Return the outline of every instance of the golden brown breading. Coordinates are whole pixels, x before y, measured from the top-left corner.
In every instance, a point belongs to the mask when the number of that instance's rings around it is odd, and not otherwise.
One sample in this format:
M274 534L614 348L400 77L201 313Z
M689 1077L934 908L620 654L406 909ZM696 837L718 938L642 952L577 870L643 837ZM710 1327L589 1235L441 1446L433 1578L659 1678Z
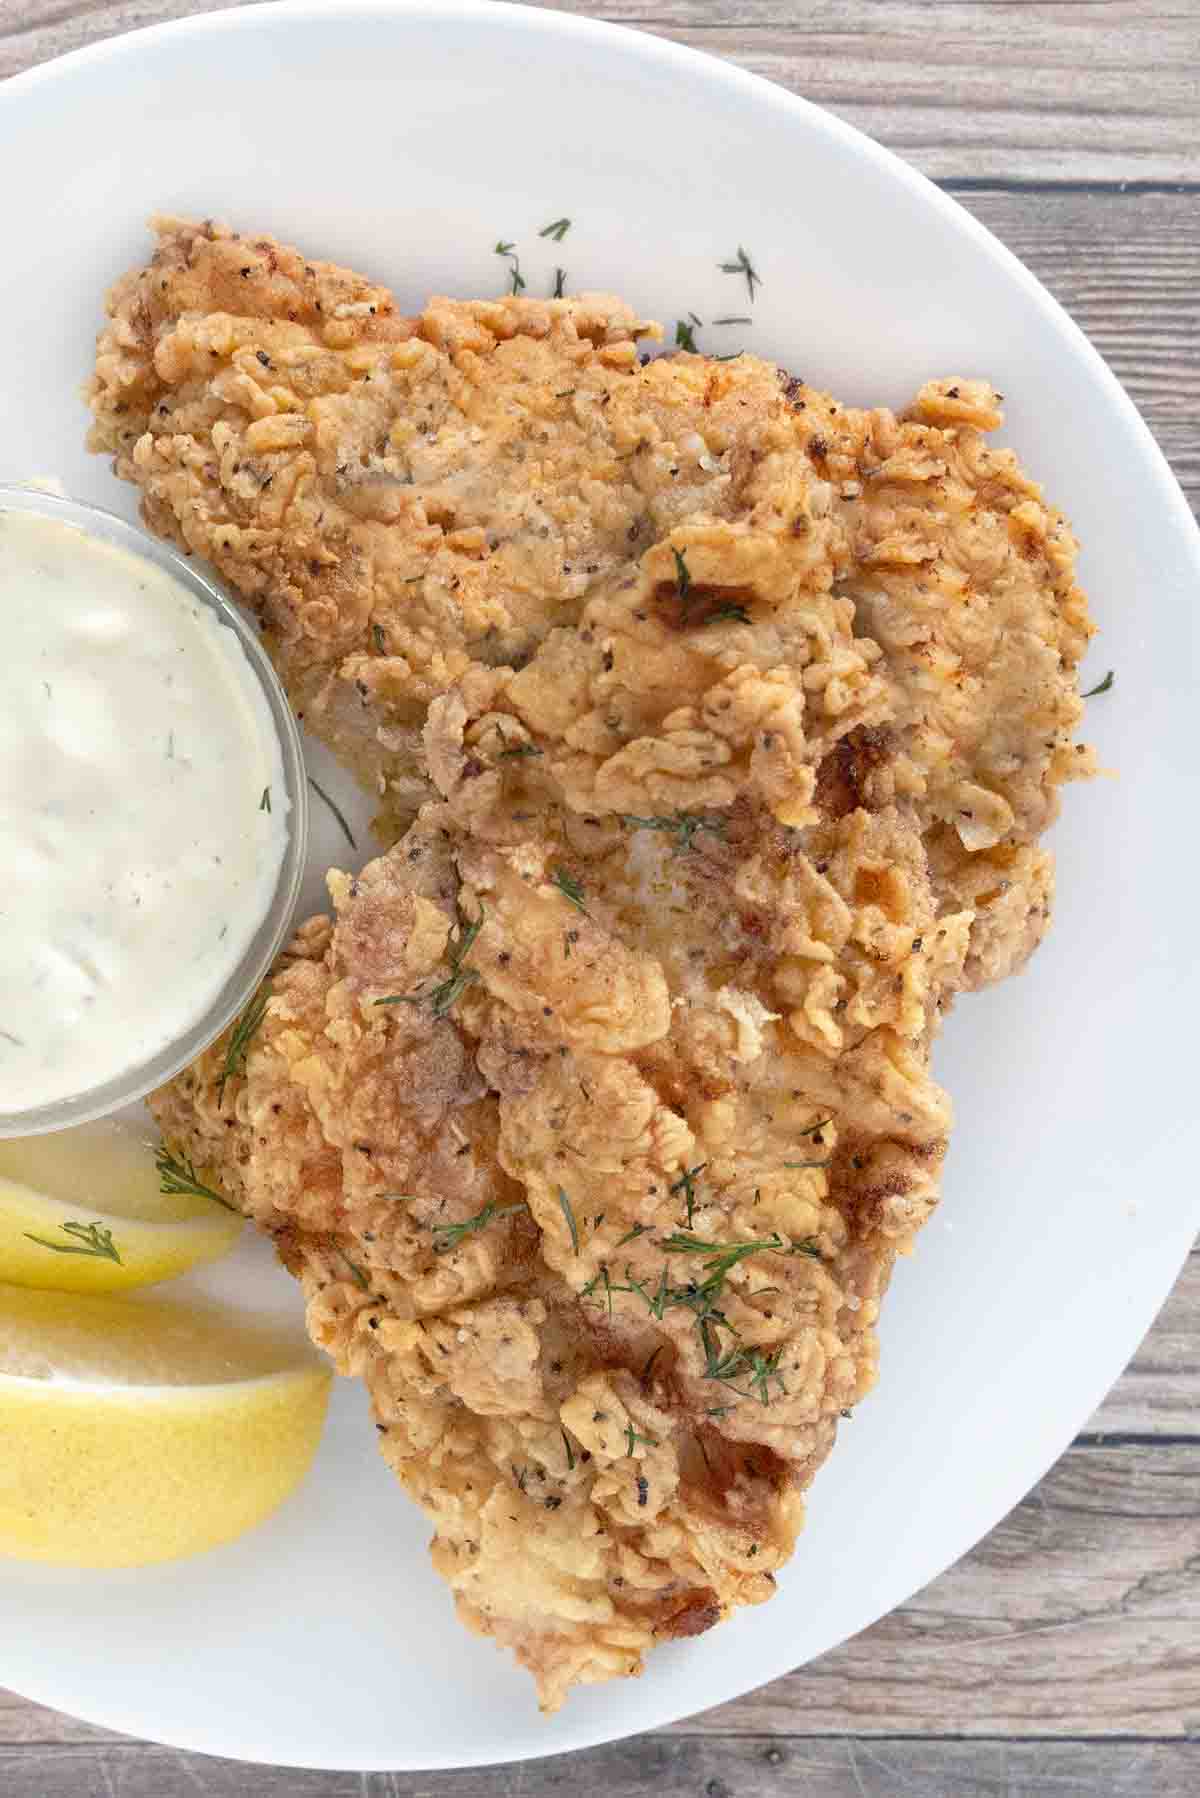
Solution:
M514 1649L553 1707L573 1683L636 1671L653 1641L696 1631L769 1594L802 1519L802 1496L846 1412L874 1381L877 1308L891 1269L934 1203L950 1110L927 1065L939 1009L960 983L975 914L938 907L914 801L893 799L897 761L877 652L853 637L854 607L832 593L837 529L826 501L787 471L787 503L768 476L743 523L687 526L646 554L637 581L586 606L576 630L555 632L522 671L476 669L430 710L427 763L442 794L395 849L354 880L332 876L336 927L316 926L281 973L243 1078L220 1095L221 1044L156 1101L162 1126L272 1230L305 1287L313 1337L370 1386L384 1454L435 1524L433 1555L468 1623ZM871 783L893 786L888 802L847 807L828 770L842 743L876 733Z
M476 659L497 665L525 658L553 625L573 623L587 594L635 569L642 550L688 514L737 515L741 474L752 466L764 417L780 408L776 370L749 358L721 365L696 356L640 362L636 340L660 334L612 296L431 303L418 320L403 320L386 290L269 240L164 218L154 259L113 287L91 387L92 447L113 454L117 473L139 485L147 525L209 559L264 620L266 642L304 719L381 797L386 830L407 822L424 794L418 752L425 707Z
M243 1071L223 1081L223 1042L153 1100L164 1131L272 1233L306 1293L311 1334L370 1389L384 1455L435 1525L433 1555L467 1623L513 1649L553 1708L572 1684L639 1671L645 1649L768 1597L802 1520L802 1494L876 1370L876 1313L892 1267L935 1205L950 1106L928 1071L931 1042L953 994L1018 967L1046 927L1052 871L1039 842L1063 780L1091 768L1070 737L1080 714L1074 671L1091 626L1072 576L1074 541L1009 455L986 447L997 399L981 382L931 383L907 418L847 410L752 358L636 360L637 321L616 302L435 302L414 326L396 321L386 295L269 244L241 275L242 239L172 225L155 264L115 290L94 399L98 438L142 487L149 521L205 551L261 610L293 696L351 765L383 782L394 827L428 794L406 835L359 876L331 875L336 918L308 924L281 963ZM290 440L250 453L256 415ZM343 293L335 338L316 298ZM284 381L263 389L261 353Z

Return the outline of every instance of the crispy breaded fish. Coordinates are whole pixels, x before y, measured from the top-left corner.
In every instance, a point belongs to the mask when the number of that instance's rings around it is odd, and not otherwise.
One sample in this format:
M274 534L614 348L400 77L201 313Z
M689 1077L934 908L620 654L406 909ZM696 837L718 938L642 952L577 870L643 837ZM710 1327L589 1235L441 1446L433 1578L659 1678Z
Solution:
M352 767L379 784L397 843L357 877L330 875L336 917L305 925L274 974L264 1018L232 1075L222 1041L153 1100L165 1134L270 1232L305 1289L312 1336L370 1388L383 1454L434 1523L433 1556L467 1623L514 1650L552 1709L574 1683L640 1671L645 1650L768 1597L802 1520L804 1491L875 1372L877 1310L891 1270L935 1205L951 1110L928 1068L933 1037L953 995L1018 967L1047 926L1052 867L1039 842L1064 779L1089 771L1074 672L1090 631L1069 531L1007 453L987 447L997 398L982 382L932 382L907 417L847 410L752 358L637 360L638 321L616 301L437 303L406 325L382 291L263 241L170 225L155 263L115 289L93 397L97 440L143 488L147 521L208 555L260 612L295 701Z

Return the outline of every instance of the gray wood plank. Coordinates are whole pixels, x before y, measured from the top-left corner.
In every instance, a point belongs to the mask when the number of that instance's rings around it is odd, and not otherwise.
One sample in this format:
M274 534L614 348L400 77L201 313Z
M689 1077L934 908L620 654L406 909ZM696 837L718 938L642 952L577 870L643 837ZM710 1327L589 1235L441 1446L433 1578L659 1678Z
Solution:
M1052 190L1037 192L964 191L956 197L1030 267L1080 324L1115 371L1153 429L1195 509L1200 510L1200 315L1200 194L1127 193L1102 195ZM1194 134L1200 144L1200 92ZM1200 48L1195 63L1200 87Z
M893 1798L1115 1798L1191 1798L1200 1784L1200 1743L1072 1741L1031 1743L747 1737L643 1736L581 1755L558 1756L521 1766L431 1774L343 1774L264 1769L151 1747L116 1742L100 1751L67 1746L0 1752L0 1788L7 1798L485 1798L546 1798L611 1793L620 1798Z
M1200 41L1200 10L1186 0L923 0L813 0L802 6L779 0L547 0L554 9L600 16L661 33L736 62L826 106L941 178L1200 181L1200 140L1195 129ZM99 37L222 4L222 0L0 0L0 76Z

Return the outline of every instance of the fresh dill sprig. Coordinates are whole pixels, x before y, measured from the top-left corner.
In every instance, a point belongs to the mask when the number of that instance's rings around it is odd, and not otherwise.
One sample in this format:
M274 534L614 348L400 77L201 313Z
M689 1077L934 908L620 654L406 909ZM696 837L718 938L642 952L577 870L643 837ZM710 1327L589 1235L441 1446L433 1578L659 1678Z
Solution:
M569 230L572 222L569 217L563 217L552 222L540 230L538 234L541 239L549 238L557 242L561 242Z
M344 1251L338 1250L337 1252L349 1271L354 1283L361 1291L365 1292L369 1291L369 1283L363 1269L350 1258Z
M652 1227L641 1223L636 1223L618 1242L615 1246L619 1248L645 1234L652 1233Z
M705 831L717 835L723 834L726 826L726 819L719 814L678 812L672 816L643 817L627 814L618 814L621 822L628 828L645 829L676 834L677 840L675 847L677 852L691 849L695 835Z
M464 965L484 922L484 912L481 905L479 916L464 927L460 919L460 940L457 947L447 950L452 970L449 977L424 994L387 995L371 1002L376 1006L388 1006L401 1003L417 1005L429 999L435 1019L445 1017L467 986L479 978L477 971Z
M67 1243L57 1243L31 1233L23 1233L26 1239L55 1253L78 1255L109 1260L123 1266L120 1254L114 1243L111 1230L97 1222L89 1224L68 1221L59 1227L65 1235L73 1239Z
M551 882L575 908L585 915L589 915L584 902L585 890L579 879L564 868L556 868L552 871Z
M580 1296L584 1299L588 1299L599 1286L603 1286L608 1315L611 1317L613 1313L612 1296L613 1288L607 1265L603 1263L598 1273L581 1289Z
M755 300L755 287L762 285L761 278L753 266L750 258L744 248L739 244L736 259L718 265L721 272L745 277L751 302Z
M237 1213L238 1209L215 1190L199 1180L194 1165L190 1159L182 1155L176 1156L162 1143L155 1156L155 1166L160 1178L160 1192L170 1195L183 1194L206 1198L228 1210Z
M250 1043L263 1021L270 997L269 990L264 987L241 1015L234 1026L229 1038L222 1070L217 1080L217 1096L218 1108L223 1104L223 1095L228 1079L244 1072Z
M327 807L337 822L352 850L357 851L356 840L342 811L331 797L310 774L307 778L309 785Z
M578 1256L580 1252L580 1241L578 1228L571 1203L564 1189L560 1187L558 1191L559 1204L568 1227L573 1248L574 1255Z
M638 1444L650 1446L658 1446L658 1440L638 1433L631 1422L627 1422L625 1431L626 1441L626 1452L629 1457L633 1457L634 1449Z
M691 1229L693 1221L695 1205L695 1178L706 1169L707 1162L684 1170L679 1180L670 1186L669 1193L684 1192L687 1209L687 1229Z
M687 625L693 622L692 609L698 602L692 595L693 582L684 554L672 545L676 574L676 591L681 610L680 625ZM726 620L750 623L750 616L744 607L736 604L726 604L708 613L695 621L704 625Z
M507 1205L499 1205L494 1199L487 1202L476 1215L460 1223L437 1223L432 1226L435 1242L435 1251L440 1253L457 1246L468 1236L482 1230L495 1221L527 1209L526 1205L520 1201Z
M788 1251L789 1255L800 1256L817 1260L824 1260L821 1249L812 1237L799 1242L793 1242Z
M676 571L676 589L685 615L686 615L691 587L691 575L684 554L676 548L672 546L672 554L674 558Z
M1094 687L1080 696L1086 699L1106 693L1112 689L1115 683L1115 671L1110 669L1099 683Z
M526 288L526 283L520 271L519 255L516 251L514 243L500 240L495 244L495 254L509 261L510 269L511 294L516 295Z
M776 1232L769 1238L730 1244L723 1244L702 1239L685 1232L675 1232L660 1243L664 1252L703 1255L709 1257L703 1265L710 1278L703 1284L719 1290L731 1269L750 1255L765 1251L786 1252L788 1244Z
M272 809L270 784L264 787L260 800L259 810L270 814Z

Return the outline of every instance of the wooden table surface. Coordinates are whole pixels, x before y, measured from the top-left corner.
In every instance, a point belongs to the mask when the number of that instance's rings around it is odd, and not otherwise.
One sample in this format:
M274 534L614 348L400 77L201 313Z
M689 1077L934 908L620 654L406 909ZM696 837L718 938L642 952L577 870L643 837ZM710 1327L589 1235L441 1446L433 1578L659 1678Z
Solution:
M301 1773L244 1766L118 1738L0 1691L0 1793L5 1798L468 1798L565 1792L684 1798L997 1798L1001 1796L1193 1798L1200 1788L1200 1253L1195 1251L1149 1337L1105 1403L1043 1482L959 1565L853 1641L751 1695L665 1731L580 1755L490 1771L438 1775ZM1030 265L1088 332L1138 403L1196 508L1200 493L1200 0L608 0L564 0L560 8L615 19L722 55L824 105L907 157L956 195ZM0 78L99 37L212 7L199 0L0 0Z

